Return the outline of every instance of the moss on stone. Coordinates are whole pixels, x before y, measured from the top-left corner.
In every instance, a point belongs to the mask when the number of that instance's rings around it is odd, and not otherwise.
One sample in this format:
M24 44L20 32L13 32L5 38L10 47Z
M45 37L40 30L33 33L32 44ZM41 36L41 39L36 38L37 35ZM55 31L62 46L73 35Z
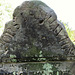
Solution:
M36 46L32 46L27 52L26 54L29 56L34 57L32 56L36 57L39 57L40 48L39 50Z

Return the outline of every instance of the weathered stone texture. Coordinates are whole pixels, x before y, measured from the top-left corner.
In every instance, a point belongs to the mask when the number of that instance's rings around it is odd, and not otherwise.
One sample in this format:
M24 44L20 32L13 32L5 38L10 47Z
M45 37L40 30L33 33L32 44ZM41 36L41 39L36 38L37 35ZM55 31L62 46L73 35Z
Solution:
M13 16L13 20L12 20L5 25L5 29L3 34L0 39L1 49L2 54L7 51L7 54L5 54L10 56L10 54L15 55L16 55L16 58L21 58L19 59L26 57L39 57L40 53L41 50L42 57L58 56L60 55L67 56L65 55L69 56L68 55L74 56L75 54L74 48L75 48L73 44L69 38L67 33L64 27L64 25L57 20L57 17L54 11L49 7L43 3L39 1L30 1L32 2L27 1L25 2L21 5L17 7L14 11ZM3 49L3 53L2 51Z
M1 37L0 38L0 62L17 62L34 61L42 61L59 60L75 60L75 49L74 45L69 38L65 28L63 24L59 21L58 22L57 17L54 11L49 7L43 3L39 1L27 1L25 2L21 5L17 7L14 11L13 15L13 19L7 23L6 23L4 32L3 33ZM63 64L59 67L60 69L62 66L62 65L66 66ZM67 57L68 57L69 55L70 59L66 58ZM70 66L73 64L74 66L73 62ZM18 69L20 69L19 67L17 70L19 71ZM75 69L73 69L72 72L74 72L73 70ZM2 68L3 70L5 69L3 68ZM8 72L10 70L9 68ZM18 65L17 63L16 65ZM31 75L30 73L29 75ZM71 56L73 57L70 57ZM42 57L44 58L41 58ZM23 69L23 66L22 67ZM14 71L14 68L13 69ZM66 68L65 69L66 71Z

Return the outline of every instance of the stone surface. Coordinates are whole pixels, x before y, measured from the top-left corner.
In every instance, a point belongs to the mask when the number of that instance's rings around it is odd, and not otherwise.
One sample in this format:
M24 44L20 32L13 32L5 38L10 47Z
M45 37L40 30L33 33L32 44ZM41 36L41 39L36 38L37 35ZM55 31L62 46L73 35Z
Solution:
M5 63L1 64L0 65L0 75L44 75L44 74L48 75L52 74L53 75L66 75L64 74L69 75L75 75L74 67L72 66L75 66L71 64L75 63L70 61L71 62L62 62L56 61L58 62L42 62L38 63L34 62L29 63L31 62L27 63L16 63L18 64L14 63L11 63L7 64L9 63L3 64Z
M24 62L43 61L55 61L60 60L58 61L70 60L74 61L75 59L75 48L74 44L73 44L68 36L68 35L64 26L61 22L57 20L57 16L53 10L45 4L40 1L26 1L21 5L17 7L14 11L13 15L13 19L7 23L6 23L4 32L0 38L0 62L6 63L17 62ZM14 71L15 70L14 67L12 68L12 66L11 67L8 65L12 65L12 64L2 64L5 66L0 69L2 73L2 70L3 72L6 66L9 69L7 71L11 72L9 68L9 67L11 68L14 70L11 71ZM72 63L67 65L71 66L69 67L74 66L71 70L69 69L73 74L74 72L75 62ZM25 68L26 64L19 68L19 66L17 63L15 66L18 65L18 67L16 67L16 70L21 71L22 71L23 66L24 68L23 71ZM65 69L63 70L67 70L65 65L63 62L61 66L60 64L59 70L59 72L64 65L65 67L64 66ZM27 75L33 75L33 73L28 74L25 72ZM32 71L30 67L28 68ZM36 70L33 67L34 71ZM38 72L38 71L39 70L35 71ZM36 75L35 73L34 75ZM59 75L61 75L60 73ZM37 70L37 67L36 68Z
M60 56L58 57L67 56L74 56L75 54L75 48L73 44L69 38L67 33L64 27L64 25L57 20L57 17L54 11L49 7L43 3L39 1L27 1L25 2L21 5L17 7L14 11L13 16L13 20L9 21L11 22L6 23L4 32L1 37L0 40L0 46L1 50L0 54L1 57L5 56L10 57L10 55L16 55L14 56L18 59L22 59L26 57L45 57ZM60 60L59 57L58 59Z

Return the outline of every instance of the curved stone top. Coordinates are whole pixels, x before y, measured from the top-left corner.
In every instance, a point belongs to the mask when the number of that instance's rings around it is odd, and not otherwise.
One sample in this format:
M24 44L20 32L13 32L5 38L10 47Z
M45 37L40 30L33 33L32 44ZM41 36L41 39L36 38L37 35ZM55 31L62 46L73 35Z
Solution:
M14 11L13 16L13 20L12 20L5 25L5 29L3 34L0 39L0 56L3 58L9 57L9 61L7 58L8 63L10 60L10 58L16 58L17 61L20 61L22 59L26 61L27 60L29 59L26 57L29 57L32 61L31 57L35 57L36 59L33 60L41 60L37 58L39 57L48 57L59 56L59 60L64 58L61 56L74 56L75 54L75 48L73 44L69 38L67 33L64 27L64 25L57 20L57 17L55 13L52 9L42 2L40 1L27 1L25 2L21 5L17 7ZM54 60L53 57L52 59Z

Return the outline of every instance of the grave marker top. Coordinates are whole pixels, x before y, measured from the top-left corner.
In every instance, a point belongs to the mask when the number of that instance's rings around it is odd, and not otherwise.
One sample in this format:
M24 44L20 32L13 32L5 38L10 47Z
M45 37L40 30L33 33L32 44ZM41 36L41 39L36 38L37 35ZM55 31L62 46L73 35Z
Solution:
M2 60L0 61L5 62L10 62L10 61L11 58L12 60L11 61L19 61L17 62L22 61L21 59L25 60L24 61L39 60L41 60L37 58L40 57L44 57L42 58L49 57L54 57L51 59L50 59L51 61L55 57L52 56L56 56L60 57L57 59L63 59L63 55L64 57L67 56L74 56L75 54L75 50L74 50L75 48L73 44L69 38L67 33L62 23L60 23L57 19L57 17L55 13L52 9L42 2L40 1L27 1L25 2L21 5L17 7L14 11L13 15L13 19L10 21L5 25L5 29L0 39L0 55ZM13 58L16 58L16 60L14 60ZM28 59L29 57L29 60Z

